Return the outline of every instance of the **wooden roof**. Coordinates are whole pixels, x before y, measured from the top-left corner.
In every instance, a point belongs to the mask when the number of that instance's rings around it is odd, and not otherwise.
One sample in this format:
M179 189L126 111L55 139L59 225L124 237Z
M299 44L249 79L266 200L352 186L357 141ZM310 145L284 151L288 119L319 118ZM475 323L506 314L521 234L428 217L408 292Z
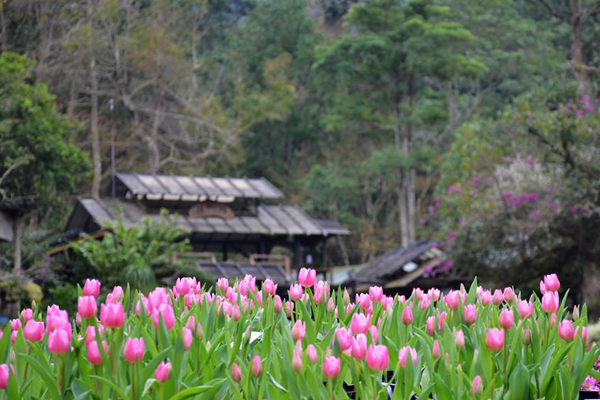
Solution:
M117 185L123 185L130 194L136 197L142 197L156 199L169 199L191 201L202 201L206 199L233 198L280 199L284 197L283 193L264 178L254 179L244 178L215 177L207 176L203 177L179 175L160 175L116 172L115 177Z
M349 231L336 221L326 221L314 219L296 205L258 205L256 216L238 216L226 219L215 217L198 217L194 218L183 214L172 216L176 225L186 231L197 233L215 233L248 235L252 234L269 235L298 235L311 236L350 235ZM82 197L77 200L77 204L67 224L67 230L74 229L84 230L89 218L102 227L109 221L115 221L120 218L125 224L130 226L140 223L146 215L156 219L162 218L160 214L148 213L140 203L113 198L99 199Z

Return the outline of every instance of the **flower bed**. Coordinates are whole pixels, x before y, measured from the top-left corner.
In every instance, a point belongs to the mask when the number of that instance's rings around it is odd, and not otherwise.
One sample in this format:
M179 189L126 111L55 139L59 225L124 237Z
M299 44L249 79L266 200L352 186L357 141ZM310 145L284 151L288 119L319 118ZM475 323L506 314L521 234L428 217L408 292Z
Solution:
M544 296L524 299L510 288L489 292L473 283L470 289L443 294L438 290L415 290L411 297L387 297L379 287L371 287L368 294L358 294L353 302L343 291L330 293L328 282L315 282L314 270L301 269L298 284L291 287L288 301L280 298L272 281L266 280L259 291L251 275L232 285L222 277L211 292L192 278L180 278L172 289L158 288L146 295L116 287L99 305L100 282L87 280L80 293L75 321L56 306L49 307L44 316L38 308L23 310L19 319L11 320L0 342L0 398L17 399L261 399L343 398L380 399L461 399L465 398L524 399L578 399L581 384L600 376L592 369L600 351L587 343L587 314L585 306L568 313L558 294L560 284L556 275L546 276L540 287Z

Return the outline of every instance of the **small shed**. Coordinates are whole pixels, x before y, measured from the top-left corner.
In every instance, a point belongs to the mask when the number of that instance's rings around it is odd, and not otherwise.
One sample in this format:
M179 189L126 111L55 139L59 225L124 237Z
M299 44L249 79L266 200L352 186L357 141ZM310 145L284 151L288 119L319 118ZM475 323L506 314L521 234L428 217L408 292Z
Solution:
M468 276L459 269L448 262L444 253L435 242L425 241L418 241L408 246L389 250L363 268L353 272L342 285L352 289L356 292L365 291L372 285L382 286L386 292L391 292L403 294L410 294L413 288L419 287L423 289L434 287L442 289L458 286L459 284L469 280Z

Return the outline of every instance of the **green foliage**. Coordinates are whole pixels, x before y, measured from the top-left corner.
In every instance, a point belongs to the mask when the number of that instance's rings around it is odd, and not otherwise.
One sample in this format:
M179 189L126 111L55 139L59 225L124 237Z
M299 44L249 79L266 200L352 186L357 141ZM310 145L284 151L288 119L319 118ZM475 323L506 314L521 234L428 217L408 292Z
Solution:
M76 131L76 126L56 110L55 98L48 92L46 84L31 85L29 71L34 62L16 53L5 52L0 55L0 178L0 199L23 198L31 198L38 209L57 202L66 194L73 193L81 179L88 164L86 155L70 141Z
M160 219L153 219L146 217L141 225L127 226L120 220L107 226L107 234L99 240L89 240L80 242L74 246L75 253L89 266L89 276L96 276L108 286L120 285L147 290L153 288L164 279L176 275L182 270L189 271L190 267L174 264L172 258L175 253L190 251L189 239L184 238L184 232L173 225L172 218L177 218L163 212Z

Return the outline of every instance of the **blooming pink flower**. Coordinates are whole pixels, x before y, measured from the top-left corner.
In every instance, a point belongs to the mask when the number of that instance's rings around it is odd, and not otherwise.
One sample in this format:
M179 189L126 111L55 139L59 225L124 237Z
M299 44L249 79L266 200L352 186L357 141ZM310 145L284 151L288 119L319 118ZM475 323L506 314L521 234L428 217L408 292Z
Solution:
M26 308L21 311L21 317L23 318L23 322L26 323L33 318L33 310L30 308Z
M289 296L291 300L297 300L301 298L303 294L303 290L301 285L297 284L291 284L289 292L290 292Z
M404 368L406 367L407 359L410 354L410 356L414 366L417 364L418 357L417 353L415 349L409 346L405 346L400 349L399 354L399 359L400 365Z
M319 281L314 287L314 300L316 304L320 304L326 299L329 297L329 283L327 282Z
M336 334L341 351L344 351L348 349L352 346L352 333L351 331L347 329L342 327L343 328L336 328L335 333Z
M184 349L187 350L191 348L193 339L193 332L189 328L185 327L183 329L183 339Z
M362 360L365 359L367 352L367 337L363 334L359 334L353 338L352 349L352 356L358 360Z
M292 337L294 340L294 342L301 341L305 338L306 332L306 323L302 322L301 320L297 320L293 327L292 326L291 333Z
M373 286L369 288L369 295L372 301L374 302L378 302L382 300L383 296L383 288L379 286Z
M134 363L143 359L144 354L145 350L144 339L142 338L128 338L125 343L124 352L125 359L130 363Z
M10 371L11 369L14 376L15 372L13 366L10 366L10 370L8 365L6 364L0 364L0 389L7 389L9 381L10 375Z
M91 325L86 328L85 344L87 345L91 342L95 340L96 334L96 327L95 327ZM97 327L100 336L101 338L104 334L104 327L102 324L98 324Z
M571 321L569 320L564 319L563 321L558 323L558 332L560 337L564 340L568 341L572 340L575 336L575 331Z
M408 325L412 323L413 319L413 315L412 310L410 306L406 306L403 311L402 316L402 321L404 325Z
M458 310L459 306L460 298L460 291L456 290L450 292L444 297L444 301L447 306L451 309L456 310Z
M543 281L540 281L540 291L542 295L545 295L547 291L546 287Z
M501 313L499 318L501 327L506 330L511 328L514 324L514 314L512 310L508 309L503 309Z
M16 318L17 319L12 319L9 321L11 328L12 331L17 331L19 330L21 326L21 322L20 319Z
M313 364L317 363L318 359L318 355L315 347L313 344L309 344L306 349L306 353Z
M279 295L275 295L274 306L274 311L277 315L278 314L282 311L283 307L283 303L281 298Z
M86 279L83 289L83 294L86 296L91 296L95 298L99 296L101 285L99 281L94 279L90 280L91 279Z
M455 343L458 348L463 348L465 345L465 339L464 334L462 330L459 330L454 333L455 341Z
M38 342L42 340L45 332L45 327L43 322L39 322L34 320L29 320L26 324L24 330L24 335L25 339L34 342Z
M514 301L515 297L514 291L513 291L511 287L506 287L504 290L503 295L504 301L508 303L512 303Z
M269 279L266 279L263 283L262 287L264 292L267 294L272 296L276 294L277 289L278 285L274 284L273 280Z
M293 352L292 361L292 368L295 372L299 372L301 371L303 366L302 361L302 354L300 349L299 348L295 348Z
M485 306L491 303L492 301L492 295L490 291L488 290L486 290L481 293L480 298L481 303Z
M172 368L172 364L170 363L165 363L163 360L159 365L156 370L155 375L156 380L162 383L165 383L168 379Z
M241 370L238 364L237 363L233 363L232 365L231 372L232 377L234 381L239 382L241 381L242 375Z
M518 302L517 307L518 310L521 317L521 318L525 319L531 317L533 314L533 305L532 303L525 300L522 300Z
M560 286L560 282L556 274L552 274L548 275L545 275L543 281L544 284L547 291L555 292L559 290Z
M70 348L71 344L70 345L71 338L69 332L65 330L61 329L56 329L48 334L48 339L47 344L49 351L54 354L63 354L67 352Z
M559 307L559 298L558 293L548 291L547 293L543 295L542 300L542 307L546 313L553 313L557 311Z
M97 309L96 299L92 296L82 296L78 298L78 312L81 317L87 319L94 317L95 313L96 313Z
M432 351L432 356L433 354L434 359L438 359L441 356L439 344L439 342L436 338L436 340L434 340Z
M87 357L91 364L96 365L102 365L102 355L97 341L92 341L87 347ZM108 349L106 341L102 341L102 347L103 345L105 355L108 357Z
M123 325L125 320L125 316L122 303L118 302L119 303L107 303L101 305L100 318L104 326L111 328L117 328Z
M432 336L435 334L436 326L436 320L435 316L431 316L427 318L426 329L427 334L431 336Z
M341 365L341 360L333 356L326 356L324 360L323 367L323 371L325 376L329 379L334 379L340 373Z
M369 310L373 311L372 310L372 303L369 295L367 294L362 293L362 294L356 296L356 302L360 304L359 308L364 311L368 313Z
M376 371L382 371L386 370L389 364L389 352L387 347L383 345L370 345L367 352L367 364L370 369Z
M504 344L504 330L499 329L495 328L490 328L487 332L486 343L487 347L492 351L497 351L501 350Z
M302 286L307 287L311 287L315 284L316 278L316 270L313 269L301 268L299 272L298 279L299 282Z
M152 320L154 325L156 329L159 329L159 317L161 315L167 329L167 330L171 330L175 323L175 317L173 308L171 305L163 303L159 307L158 309L153 310L152 316Z
M183 277L185 278L178 278L173 288L173 292L177 295L182 295L184 296L191 292L193 293L195 288L197 284L196 278Z
M221 292L225 293L229 287L229 282L227 278L222 277L217 280L217 285Z
M466 305L463 310L465 321L467 325L471 325L476 322L477 314L477 309L475 305L471 304L470 305Z
M504 300L502 291L501 291L498 289L496 289L492 297L492 301L495 305L499 305L502 304L503 300Z
M120 302L121 298L124 296L124 292L121 286L116 286L112 289L114 290L109 294L107 296L106 302L109 303L115 303Z
M482 394L483 392L483 387L482 380L481 376L478 375L473 379L472 384L472 390L474 395L477 396Z
M354 313L352 317L350 328L353 334L358 334L362 333L365 334L368 330L369 326L371 322L371 316L367 317L365 314L359 313Z
M259 355L257 355L253 358L252 362L251 371L252 376L257 377L261 374L262 370L262 363L261 359Z

